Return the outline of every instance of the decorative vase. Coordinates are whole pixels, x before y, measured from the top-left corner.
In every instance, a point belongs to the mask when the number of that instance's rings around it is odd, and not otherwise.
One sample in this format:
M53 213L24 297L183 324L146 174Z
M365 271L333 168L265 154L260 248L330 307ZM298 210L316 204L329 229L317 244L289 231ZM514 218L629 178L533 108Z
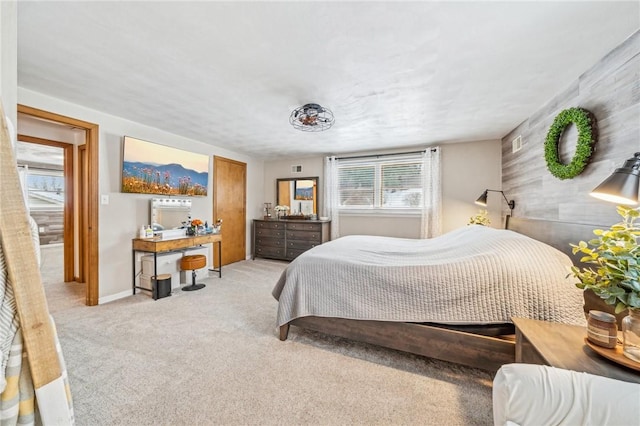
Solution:
M640 362L640 309L636 308L629 308L629 314L622 319L623 351L624 356L636 362Z

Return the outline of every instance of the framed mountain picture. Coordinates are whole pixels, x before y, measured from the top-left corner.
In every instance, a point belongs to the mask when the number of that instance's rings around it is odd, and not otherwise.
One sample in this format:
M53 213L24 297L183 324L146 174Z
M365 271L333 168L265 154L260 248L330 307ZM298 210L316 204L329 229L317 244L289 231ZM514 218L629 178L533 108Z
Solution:
M137 193L188 196L207 196L209 169L209 156L137 139L129 136L124 136L123 143L122 182L122 193Z

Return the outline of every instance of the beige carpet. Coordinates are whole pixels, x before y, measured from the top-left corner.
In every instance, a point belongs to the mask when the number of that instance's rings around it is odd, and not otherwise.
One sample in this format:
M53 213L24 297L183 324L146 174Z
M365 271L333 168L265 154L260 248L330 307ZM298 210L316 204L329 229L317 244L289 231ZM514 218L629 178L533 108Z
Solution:
M47 297L56 322L69 373L78 425L176 425L367 424L474 425L491 424L491 375L486 372L309 332L293 327L286 342L278 341L275 323L277 303L269 293L286 263L266 260L237 262L223 268L223 278L212 277L202 280L208 287L196 292L175 291L173 296L156 301L143 294L95 307L87 307L65 299L65 294L77 299L77 287L72 284L46 285Z

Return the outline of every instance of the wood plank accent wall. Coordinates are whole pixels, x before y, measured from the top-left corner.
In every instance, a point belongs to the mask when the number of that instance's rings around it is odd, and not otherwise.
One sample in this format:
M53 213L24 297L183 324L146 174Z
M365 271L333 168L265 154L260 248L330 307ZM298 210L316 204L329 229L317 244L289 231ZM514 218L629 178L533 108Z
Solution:
M589 196L589 192L640 149L640 29L584 73L568 87L502 139L502 187L508 198L517 201L513 216L541 219L568 221L587 224L611 224L619 221L614 204L598 200ZM544 141L549 128L558 112L570 107L582 107L592 112L597 120L599 137L595 152L583 173L573 179L560 180L549 173L544 158ZM568 163L574 154L577 132L572 124L566 131L560 143L560 150L563 162ZM512 142L518 135L522 136L523 148L512 154ZM508 209L504 209L503 214L508 214Z

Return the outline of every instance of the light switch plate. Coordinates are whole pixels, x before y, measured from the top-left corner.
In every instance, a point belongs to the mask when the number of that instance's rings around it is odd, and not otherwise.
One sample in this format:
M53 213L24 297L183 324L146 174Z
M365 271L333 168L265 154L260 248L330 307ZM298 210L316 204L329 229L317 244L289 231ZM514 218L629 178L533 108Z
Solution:
M101 204L104 205L108 205L109 203L109 196L108 194L105 194L101 195Z

